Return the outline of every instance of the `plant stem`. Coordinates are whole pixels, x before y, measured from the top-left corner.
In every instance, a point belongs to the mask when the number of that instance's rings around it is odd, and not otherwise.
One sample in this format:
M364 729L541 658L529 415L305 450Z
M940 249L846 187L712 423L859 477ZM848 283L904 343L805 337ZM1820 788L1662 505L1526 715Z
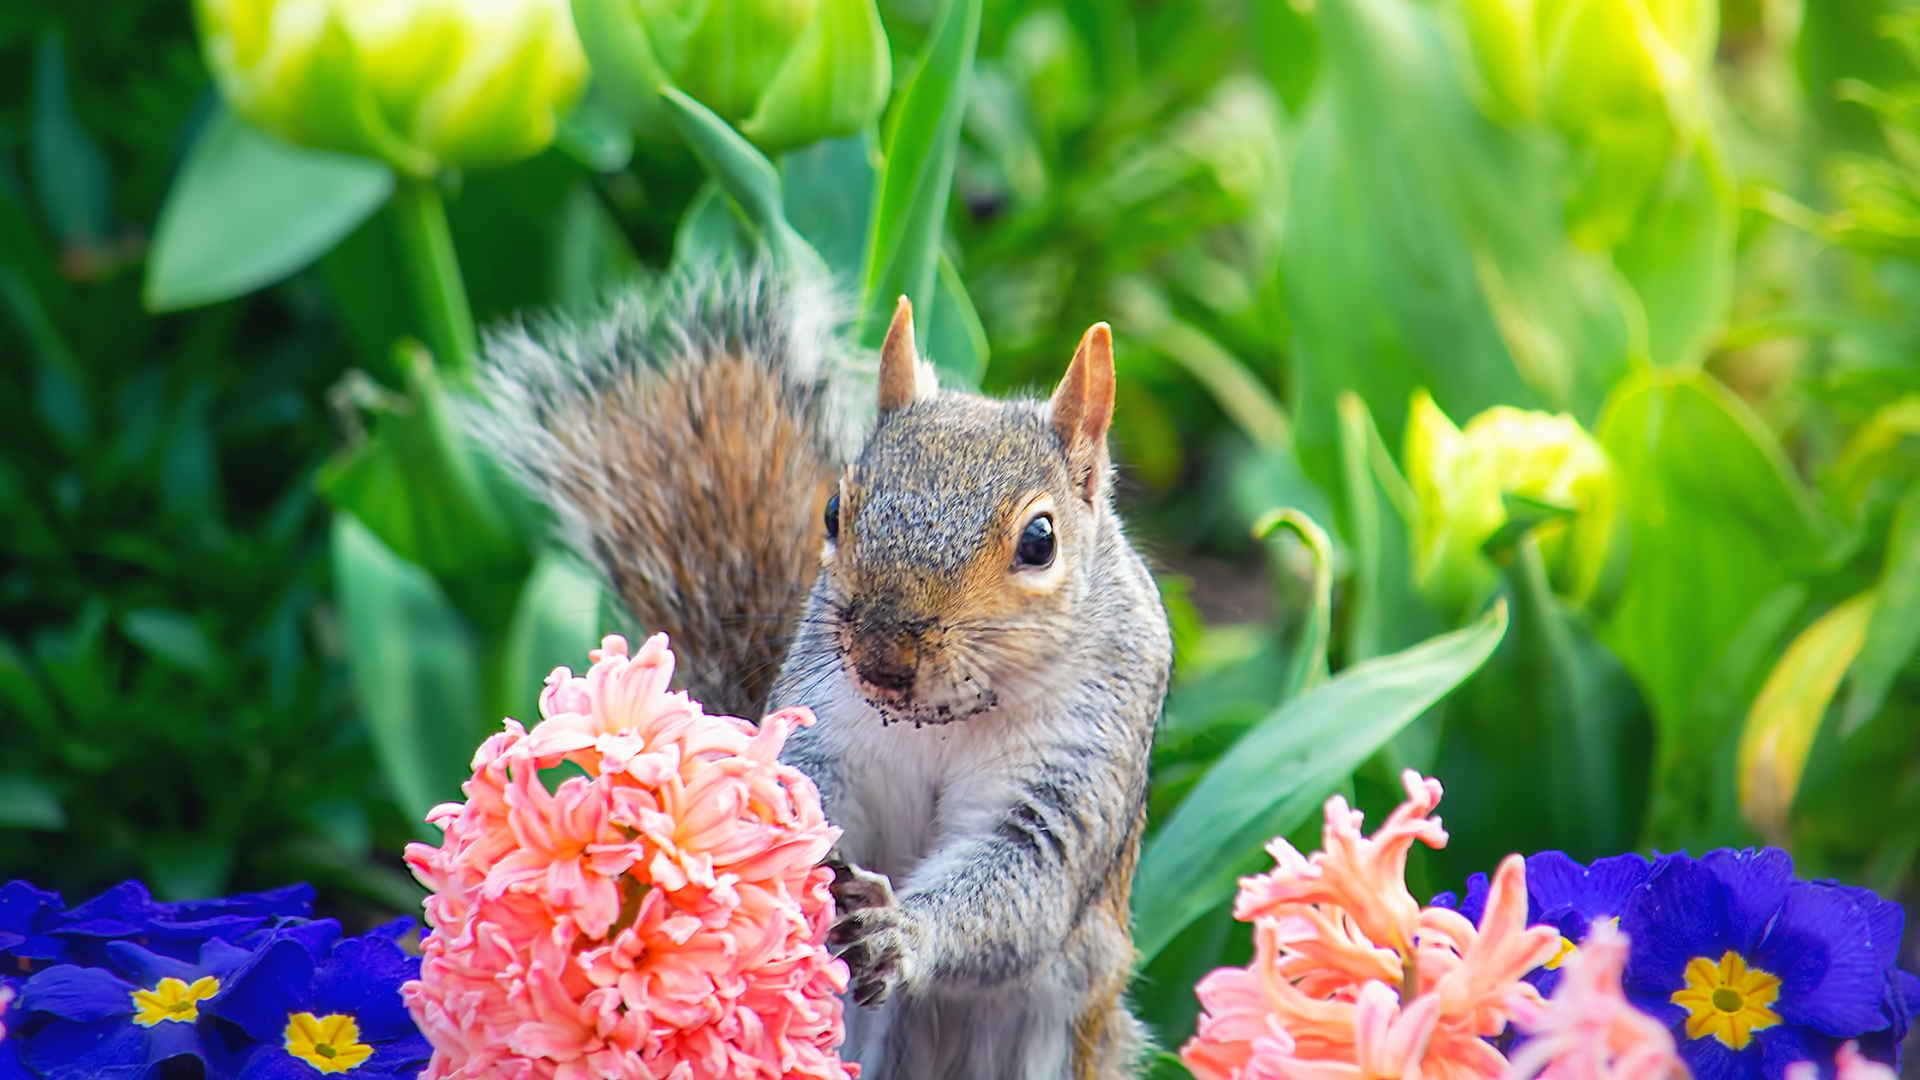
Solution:
M417 313L440 370L452 380L464 379L471 373L477 351L477 336L439 190L434 180L402 178L394 191L393 206L399 222L403 252Z

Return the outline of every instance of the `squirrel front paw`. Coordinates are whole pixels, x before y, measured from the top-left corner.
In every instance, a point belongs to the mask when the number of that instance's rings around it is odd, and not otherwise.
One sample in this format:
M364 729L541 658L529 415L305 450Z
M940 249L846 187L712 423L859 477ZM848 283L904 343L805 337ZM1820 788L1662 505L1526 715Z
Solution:
M889 878L832 858L830 862L836 874L832 892L841 913L827 933L827 947L848 964L851 988L856 1005L869 1006L884 1002L899 984L911 949L908 913L896 904Z

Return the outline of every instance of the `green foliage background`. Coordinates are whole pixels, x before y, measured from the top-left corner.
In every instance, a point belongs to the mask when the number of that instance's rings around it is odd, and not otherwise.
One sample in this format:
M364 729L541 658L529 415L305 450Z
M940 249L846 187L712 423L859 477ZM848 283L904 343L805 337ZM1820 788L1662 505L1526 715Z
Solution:
M1400 767L1439 775L1454 843L1414 864L1419 887L1447 889L1511 851L1611 852L1781 842L1808 876L1835 875L1914 902L1920 819L1920 12L1897 0L1724 0L1694 36L1696 82L1652 107L1624 92L1596 127L1568 96L1527 99L1474 44L1466 0L894 0L881 6L896 61L893 105L874 130L762 159L692 98L635 136L596 92L537 158L455 178L443 190L459 266L480 325L531 310L577 311L677 260L721 258L756 243L823 264L869 305L914 292L945 378L998 393L1045 388L1091 321L1115 323L1120 382L1116 440L1127 512L1158 565L1176 631L1180 670L1157 751L1152 825L1137 890L1141 1008L1169 1048L1191 1031L1197 977L1248 952L1226 901L1275 833L1312 847L1319 801L1339 789L1376 815L1395 802ZM0 872L81 894L130 875L175 898L309 879L349 918L413 906L419 895L396 858L425 806L453 794L467 750L499 715L530 716L541 674L627 621L545 536L539 515L441 415L452 378L407 340L434 337L412 305L391 176L365 163L289 164L218 105L182 0L16 0L0 11ZM1502 533L1497 593L1468 611L1441 610L1414 584L1409 549L1422 521L1400 455L1410 394L1424 387L1458 423L1495 404L1571 412L1608 450L1620 484L1623 541L1604 588L1578 605L1561 598L1525 529ZM1811 742L1784 810L1742 804L1740 737L1773 722ZM274 247L233 225L273 184L303 182ZM1789 651L1833 640L1832 611L1860 596L1872 611L1850 648ZM1758 696L1796 671L1827 688ZM948 201L943 148L959 125Z

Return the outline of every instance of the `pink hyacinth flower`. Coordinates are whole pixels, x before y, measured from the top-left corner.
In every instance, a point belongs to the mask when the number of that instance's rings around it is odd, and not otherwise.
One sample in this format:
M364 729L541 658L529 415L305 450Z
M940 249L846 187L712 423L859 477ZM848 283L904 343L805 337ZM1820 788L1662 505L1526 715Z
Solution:
M1628 957L1628 940L1609 919L1594 923L1583 943L1563 962L1561 979L1551 1002L1542 1002L1535 996L1518 995L1512 1004L1518 1025L1533 1036L1514 1055L1507 1080L1529 1080L1537 1075L1543 1080L1666 1080L1685 1073L1668 1027L1633 1007L1625 998L1621 977Z
M1408 797L1371 838L1361 834L1362 817L1337 796L1327 800L1323 850L1308 857L1280 839L1268 848L1278 864L1271 873L1242 879L1235 915L1254 924L1256 955L1248 968L1215 970L1196 987L1204 1009L1195 1036L1181 1051L1182 1059L1199 1080L1500 1080L1507 1060L1482 1037L1500 1033L1517 1008L1540 1000L1520 978L1554 953L1559 935L1550 928L1526 927L1525 861L1510 857L1496 872L1480 927L1445 909L1421 909L1404 885L1405 860L1414 841L1440 848L1448 837L1432 813L1441 796L1441 785L1410 770L1402 776Z
M1891 1066L1867 1057L1859 1051L1857 1041L1849 1040L1836 1051L1836 1071L1834 1080L1899 1080ZM1809 1060L1788 1065L1785 1074L1785 1080L1819 1080L1819 1071L1817 1065Z
M437 806L428 819L445 831L441 845L411 844L406 861L430 893L420 978L403 987L403 998L435 1052L424 1076L435 1080L743 1080L765 1078L848 1080L858 1069L838 1060L847 969L822 946L833 912L830 870L819 865L836 839L812 782L777 758L789 731L814 719L806 710L785 710L755 724L708 714L670 685L675 659L659 634L630 656L624 639L607 637L584 677L556 668L540 698L543 721L528 731L511 719L476 752L464 802ZM565 762L583 771L550 790L539 773Z

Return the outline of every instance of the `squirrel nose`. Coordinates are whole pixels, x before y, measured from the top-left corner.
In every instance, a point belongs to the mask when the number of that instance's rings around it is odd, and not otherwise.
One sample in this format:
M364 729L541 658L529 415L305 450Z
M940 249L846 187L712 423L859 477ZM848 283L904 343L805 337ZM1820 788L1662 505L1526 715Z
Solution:
M862 642L851 651L854 668L862 680L875 688L892 693L905 694L911 690L915 681L917 669L917 649L911 637L904 635L890 640Z

